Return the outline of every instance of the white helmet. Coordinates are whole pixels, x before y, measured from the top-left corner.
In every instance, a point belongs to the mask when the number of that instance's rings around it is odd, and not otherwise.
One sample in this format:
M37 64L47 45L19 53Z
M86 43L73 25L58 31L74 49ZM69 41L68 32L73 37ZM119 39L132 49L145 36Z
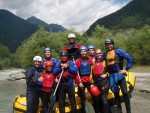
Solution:
M41 62L42 61L42 57L38 56L34 56L33 61L40 61Z
M68 38L76 38L75 34L72 34L72 33L68 35Z

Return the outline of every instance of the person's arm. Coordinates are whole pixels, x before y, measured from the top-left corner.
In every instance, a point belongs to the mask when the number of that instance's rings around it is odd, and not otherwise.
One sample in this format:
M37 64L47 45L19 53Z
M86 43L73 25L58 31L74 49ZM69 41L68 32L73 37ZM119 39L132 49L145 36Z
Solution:
M53 59L54 66L60 61L56 58Z
M106 72L106 63L104 59L103 64L104 68L103 71L103 75L100 77L104 78L108 77L108 74Z
M133 59L131 55L130 55L125 51L121 49L116 50L118 51L119 56L123 57L122 58L127 60L127 64L125 69L128 71L131 67L133 63Z
M60 62L56 62L58 63L53 67L53 72L52 70L53 75L57 76L62 70L61 65L60 67Z
M72 74L77 74L78 69L77 68L74 62L72 61L70 61L70 63L69 67L68 72Z
M35 83L39 80L37 79L42 75L38 74L40 75L35 75L35 70L31 67L32 68L28 68L26 72L26 77L27 85L33 86L37 84Z

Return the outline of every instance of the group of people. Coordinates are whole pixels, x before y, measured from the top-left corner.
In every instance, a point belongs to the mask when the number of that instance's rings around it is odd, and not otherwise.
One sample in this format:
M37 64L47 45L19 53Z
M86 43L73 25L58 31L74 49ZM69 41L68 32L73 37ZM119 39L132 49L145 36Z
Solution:
M33 66L27 69L26 73L27 91L26 93L27 97L27 113L36 113L38 109L39 102L39 98L41 98L42 104L42 113L48 113L50 108L52 113L56 111L52 109L54 108L54 96L56 96L59 103L59 109L60 113L65 113L65 104L66 94L68 94L72 109L72 113L76 113L75 88L76 84L78 87L78 95L81 101L81 112L86 113L85 106L86 106L85 87L88 91L90 93L93 100L93 106L96 113L110 113L110 107L107 99L109 88L112 90L115 96L115 99L117 106L118 113L122 113L121 104L119 97L119 90L121 89L123 96L126 108L127 113L131 113L130 102L129 94L128 94L126 81L125 77L127 72L131 67L133 62L133 58L127 53L123 49L115 48L113 39L107 39L105 42L106 52L104 52L100 49L96 49L95 46L91 45L87 47L80 44L76 43L76 38L75 34L70 33L68 37L69 44L63 48L60 54L60 61L56 58L52 58L52 52L50 48L44 48L45 59L43 59L39 56L35 56L33 59ZM126 59L127 63L125 69L123 66L123 60ZM53 94L57 90L56 95Z

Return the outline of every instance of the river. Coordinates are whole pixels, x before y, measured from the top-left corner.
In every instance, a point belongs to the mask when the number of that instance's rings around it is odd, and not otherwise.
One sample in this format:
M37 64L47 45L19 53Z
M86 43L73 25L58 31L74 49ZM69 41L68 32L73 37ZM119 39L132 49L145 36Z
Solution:
M25 94L26 90L26 85L25 80L15 80L12 78L20 78L24 76L24 70L22 69L10 69L8 70L4 70L0 71L0 92L1 90L0 97L0 113L13 113L13 102L16 96L20 94ZM150 73L135 73L137 76L135 88L134 92L133 90L131 101L132 113L149 113L150 101ZM122 104L123 108L123 113L125 113L125 109L124 104ZM112 110L114 109L113 107ZM115 113L117 112L112 112Z

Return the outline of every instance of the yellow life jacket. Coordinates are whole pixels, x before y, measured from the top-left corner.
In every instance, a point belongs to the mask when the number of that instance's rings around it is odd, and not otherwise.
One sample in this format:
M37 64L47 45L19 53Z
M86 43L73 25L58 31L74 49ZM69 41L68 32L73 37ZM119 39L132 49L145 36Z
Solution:
M119 56L116 54L116 50L110 50L112 51L108 51L106 57L106 66L113 66L117 64L117 65L121 66L123 62L123 59Z
M110 66L115 64L115 50L110 50L112 51L108 51L106 57L106 62L107 66Z

